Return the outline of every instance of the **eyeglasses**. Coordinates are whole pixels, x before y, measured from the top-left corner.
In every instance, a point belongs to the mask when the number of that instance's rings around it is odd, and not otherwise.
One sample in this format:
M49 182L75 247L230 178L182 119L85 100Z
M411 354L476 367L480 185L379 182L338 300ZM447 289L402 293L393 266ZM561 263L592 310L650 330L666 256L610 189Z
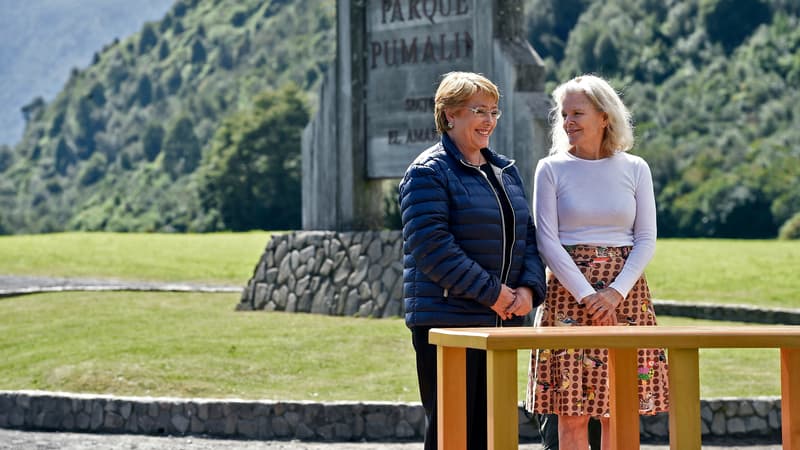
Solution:
M468 107L467 109L471 111L474 115L479 116L483 118L490 118L498 121L502 114L502 111L497 109L489 111L479 107Z

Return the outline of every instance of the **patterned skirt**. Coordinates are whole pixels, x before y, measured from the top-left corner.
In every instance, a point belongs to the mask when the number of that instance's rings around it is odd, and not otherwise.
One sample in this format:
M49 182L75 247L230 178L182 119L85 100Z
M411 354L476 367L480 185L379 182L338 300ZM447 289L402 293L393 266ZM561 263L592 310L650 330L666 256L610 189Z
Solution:
M529 411L542 414L608 416L610 407L608 393L608 349L582 349L562 348L558 349L539 349L532 353L527 392L526 407ZM666 355L663 349L639 349L638 354L638 388L640 404L640 414L653 414L669 410ZM576 264L590 283L598 290L609 285L619 273L630 251L630 247L609 248L579 245L566 247ZM578 303L565 287L548 270L546 300L538 309L534 326L576 326L593 325L584 306ZM656 318L646 280L643 274L616 310L619 325L656 325Z

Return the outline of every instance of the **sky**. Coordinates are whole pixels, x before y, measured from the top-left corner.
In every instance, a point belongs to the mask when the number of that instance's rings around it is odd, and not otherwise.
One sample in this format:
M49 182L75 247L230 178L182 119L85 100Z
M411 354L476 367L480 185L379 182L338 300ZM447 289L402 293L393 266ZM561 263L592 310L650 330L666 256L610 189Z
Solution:
M116 38L122 39L139 31L145 22L161 20L175 0L0 0L0 98L0 145L14 146L22 136L24 124L21 108L37 97L41 97L47 102L51 101L61 90L73 68L84 69L91 63L93 55Z

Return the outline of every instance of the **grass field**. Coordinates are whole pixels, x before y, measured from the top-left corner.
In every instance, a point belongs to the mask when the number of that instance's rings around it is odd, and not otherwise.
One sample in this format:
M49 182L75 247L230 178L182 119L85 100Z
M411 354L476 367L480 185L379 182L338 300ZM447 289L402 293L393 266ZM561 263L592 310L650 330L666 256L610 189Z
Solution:
M67 233L39 235L0 236L0 274L50 275L64 277L90 277L168 281L196 281L242 285L249 279L270 235L266 232L246 233L183 234ZM800 305L800 241L754 240L664 239L658 241L656 255L646 271L655 298L690 301L712 302L796 308Z
M254 268L269 240L270 232L251 232L243 233L181 234L106 233L65 233L34 235L0 236L0 274L31 275L43 275L63 277L85 277L156 281L190 281L244 285L251 276Z
M754 240L674 239L658 240L656 255L646 271L654 298L741 304L757 306L800 308L800 241Z
M235 312L237 294L68 293L33 295L0 299L0 389L36 389L132 395L263 398L305 400L358 400L417 401L413 353L408 332L401 319L376 320L261 312ZM269 238L269 232L200 234L152 234L76 233L0 237L0 274L35 275L213 283L245 285ZM656 256L647 273L656 298L788 307L797 307L800 296L800 241L659 240ZM701 350L701 387L703 397L774 395L779 393L778 350ZM528 354L519 352L520 396L524 391ZM660 317L662 325L694 324L694 320Z
M411 336L401 319L362 319L300 314L233 311L239 296L232 294L143 293L67 293L32 295L0 299L0 390L33 389L114 394L118 395L303 400L418 401ZM702 397L778 395L780 391L778 350L733 350L701 350L701 391ZM522 399L527 378L528 351L519 352L519 394ZM661 318L661 324L720 324L688 319Z

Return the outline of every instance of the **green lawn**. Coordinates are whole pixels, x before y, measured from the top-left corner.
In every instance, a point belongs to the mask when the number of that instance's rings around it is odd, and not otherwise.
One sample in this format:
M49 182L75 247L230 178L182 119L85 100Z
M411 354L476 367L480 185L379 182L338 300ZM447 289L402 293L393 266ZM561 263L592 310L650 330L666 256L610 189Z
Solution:
M756 240L672 239L658 240L655 258L648 267L647 274L654 298L707 302L730 303L760 306L800 308L800 241Z
M271 235L267 232L245 233L175 234L113 233L67 233L36 235L0 236L0 274L51 275L65 277L91 277L167 281L191 281L245 285ZM656 256L647 269L647 275L655 298L692 301L729 303L796 308L800 307L800 241L684 239L663 239L658 241Z
M66 233L31 235L0 236L0 274L35 275L46 275L62 277L87 277L158 281L191 281L211 283L229 283L243 286L252 275L253 270L269 240L270 232L251 232L243 233L181 234L110 233Z
M124 293L69 293L33 295L0 299L0 389L37 389L133 395L291 399L417 401L414 360L408 332L401 319L372 320L297 314L234 311L238 294ZM0 237L0 274L39 275L234 284L244 286L270 237L267 232L244 233L163 234L68 233ZM657 253L647 272L655 298L798 308L800 297L800 241L682 240L659 240ZM701 350L701 390L704 397L775 395L779 393L778 350ZM527 378L528 353L519 352L520 397ZM714 325L724 323L660 317L661 325L702 323Z
M416 389L409 335L401 319L364 320L316 315L233 311L239 296L235 294L136 293L65 293L28 295L0 300L0 389L36 389L130 395L328 400L413 400Z
M417 387L410 336L401 319L362 319L299 314L233 311L239 296L233 294L139 293L66 293L31 295L0 299L0 390L35 389L120 395L309 400L418 401ZM777 350L701 350L701 393L703 397L779 395L779 363ZM529 352L519 352L519 394L522 399L527 378ZM661 324L670 325L723 323L661 317Z

